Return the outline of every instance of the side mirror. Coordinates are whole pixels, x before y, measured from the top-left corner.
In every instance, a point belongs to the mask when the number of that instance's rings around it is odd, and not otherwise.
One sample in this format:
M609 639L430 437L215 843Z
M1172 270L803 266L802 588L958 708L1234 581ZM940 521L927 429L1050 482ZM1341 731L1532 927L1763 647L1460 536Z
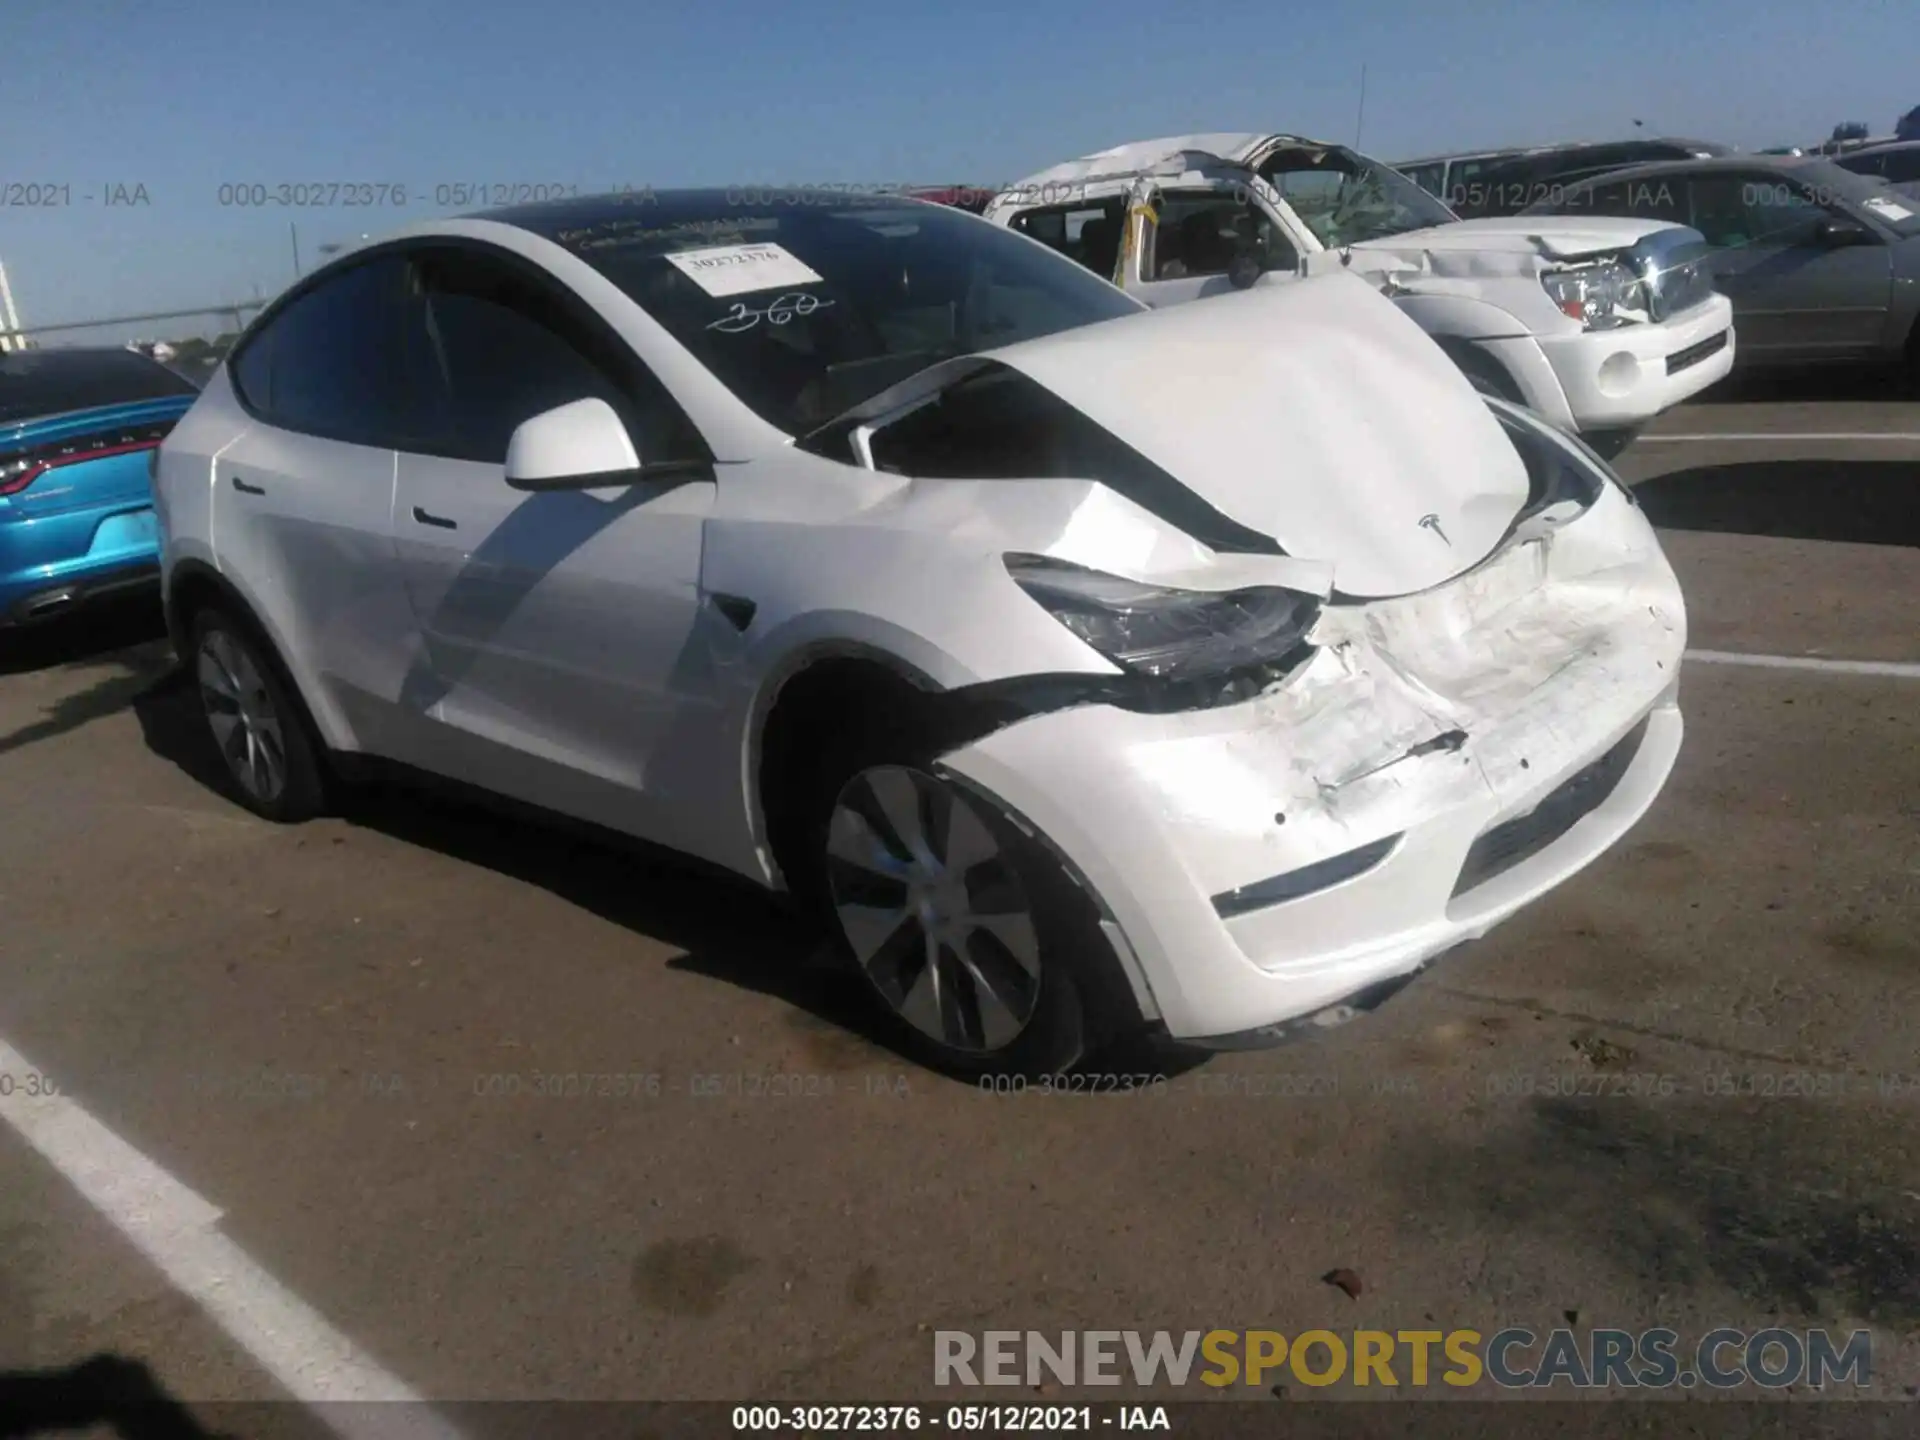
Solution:
M1816 235L1821 243L1830 247L1841 247L1875 243L1876 237L1868 227L1853 219L1844 217L1834 217L1821 222Z
M1230 260L1227 273L1230 284L1236 289L1245 290L1255 285L1266 270L1260 253L1251 247L1244 247L1237 250Z
M505 464L505 478L510 487L526 491L574 490L635 483L641 476L641 459L623 422L605 399L586 398L557 407L524 420L511 434Z

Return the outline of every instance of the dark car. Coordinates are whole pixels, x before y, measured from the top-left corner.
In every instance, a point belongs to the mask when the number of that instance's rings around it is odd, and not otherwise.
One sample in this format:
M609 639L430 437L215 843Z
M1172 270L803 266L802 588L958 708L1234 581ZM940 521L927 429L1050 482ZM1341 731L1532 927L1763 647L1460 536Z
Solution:
M0 352L0 628L50 618L99 595L158 582L158 547L149 471L150 456L199 394L196 385L155 360L131 350L72 348Z
M1710 250L1715 286L1733 303L1739 366L1819 362L1906 362L1920 375L1915 323L1920 311L1920 200L1826 159L1749 155L1636 167L1606 175L1529 208L1527 214L1622 216L1665 220L1699 230Z
M1858 174L1876 176L1896 184L1920 181L1920 137L1912 140L1878 144L1861 148L1835 158L1834 163Z
M1733 154L1731 147L1700 140L1664 137L1567 145L1527 151L1484 168L1470 180L1452 185L1444 199L1463 218L1512 215L1538 203L1552 201L1567 188L1607 171L1659 161L1699 159Z

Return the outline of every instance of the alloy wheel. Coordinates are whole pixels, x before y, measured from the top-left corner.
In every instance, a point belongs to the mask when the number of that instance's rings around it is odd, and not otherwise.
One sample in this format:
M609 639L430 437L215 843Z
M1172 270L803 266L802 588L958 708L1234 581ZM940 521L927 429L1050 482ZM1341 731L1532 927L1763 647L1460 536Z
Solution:
M203 707L217 745L236 782L257 802L270 805L286 788L288 770L284 723L255 661L246 648L224 629L211 629L203 636L197 655L196 671Z
M879 766L858 772L842 789L832 812L827 837L827 875L831 901L844 936L868 978L897 1015L935 1042L972 1055L998 1051L1016 1040L1035 1013L1041 986L1040 943L1032 907L1013 858L973 802L945 781L906 766Z

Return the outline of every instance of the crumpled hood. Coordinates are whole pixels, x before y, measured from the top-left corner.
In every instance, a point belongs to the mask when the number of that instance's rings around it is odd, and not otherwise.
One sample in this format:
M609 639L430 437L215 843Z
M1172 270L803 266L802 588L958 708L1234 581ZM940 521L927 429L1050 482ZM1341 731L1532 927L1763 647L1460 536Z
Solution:
M1642 220L1621 217L1536 215L1469 219L1357 243L1352 249L1398 254L1476 251L1490 254L1572 256L1627 249L1651 233L1676 228L1671 222Z
M1332 563L1335 586L1347 595L1369 598L1410 593L1442 583L1483 559L1505 536L1530 491L1524 464L1498 422L1456 367L1414 322L1355 275L1330 275L1157 310L1062 332L988 352L1080 409L1232 519L1274 538L1290 556Z

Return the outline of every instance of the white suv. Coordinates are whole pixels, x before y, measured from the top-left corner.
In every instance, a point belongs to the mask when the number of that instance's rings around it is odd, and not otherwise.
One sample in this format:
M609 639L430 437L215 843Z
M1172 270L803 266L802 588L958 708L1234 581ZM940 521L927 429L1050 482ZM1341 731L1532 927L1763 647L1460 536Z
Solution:
M415 226L310 274L253 324L160 451L156 487L167 614L237 800L280 822L314 815L339 776L395 763L666 846L804 900L831 926L906 1050L955 1073L1052 1073L1145 1026L1195 1046L1267 1043L1349 1019L1597 859L1654 803L1680 748L1684 599L1643 512L1585 446L1522 408L1478 395L1408 319L1361 281L1335 274L1218 304L1154 311L1047 249L952 209L905 200L798 206L716 190L564 201Z
M1615 450L1652 418L1728 374L1735 355L1730 302L1712 290L1699 233L1661 222L1578 216L1531 216L1463 221L1404 175L1345 147L1288 135L1200 134L1130 143L1041 171L995 197L985 215L1069 254L1156 308L1341 267L1372 281L1444 347L1481 390L1518 402L1606 450Z

